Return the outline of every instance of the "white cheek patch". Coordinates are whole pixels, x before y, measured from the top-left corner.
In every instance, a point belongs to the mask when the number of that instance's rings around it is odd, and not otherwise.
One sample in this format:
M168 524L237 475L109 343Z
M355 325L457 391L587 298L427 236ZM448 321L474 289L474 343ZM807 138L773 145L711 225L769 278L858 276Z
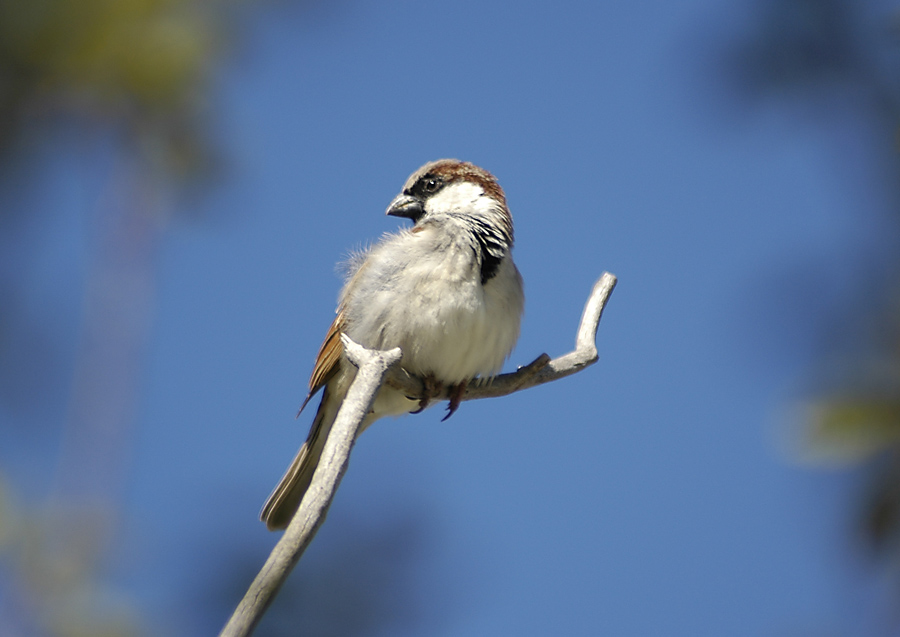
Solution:
M426 206L429 212L438 212L449 213L464 210L471 211L474 204L478 203L484 193L483 189L479 185L465 181L449 184L427 200Z

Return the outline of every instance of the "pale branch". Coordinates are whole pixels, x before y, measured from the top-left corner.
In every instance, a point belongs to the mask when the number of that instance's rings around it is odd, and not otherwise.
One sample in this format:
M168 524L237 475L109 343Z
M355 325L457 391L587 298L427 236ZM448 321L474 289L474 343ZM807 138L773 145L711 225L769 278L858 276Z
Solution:
M344 349L346 356L359 370L340 408L326 442L309 488L291 522L220 634L220 637L239 637L250 635L323 522L348 464L350 452L360 424L370 409L387 370L401 359L401 351L398 347L388 351L367 350L342 334Z
M346 357L359 369L341 406L308 489L293 519L221 633L219 637L242 637L250 635L323 522L349 461L349 455L360 424L370 409L376 394L383 383L404 391L409 397L418 398L424 395L425 387L423 380L405 372L396 364L402 356L399 348L387 351L368 350L341 334ZM603 310L616 283L616 277L605 272L595 284L583 312L577 334L575 350L554 360L544 353L529 364L512 373L499 375L490 380L470 383L462 400L502 396L565 377L581 370L597 361L596 335ZM448 399L450 388L444 388L429 397L435 400Z

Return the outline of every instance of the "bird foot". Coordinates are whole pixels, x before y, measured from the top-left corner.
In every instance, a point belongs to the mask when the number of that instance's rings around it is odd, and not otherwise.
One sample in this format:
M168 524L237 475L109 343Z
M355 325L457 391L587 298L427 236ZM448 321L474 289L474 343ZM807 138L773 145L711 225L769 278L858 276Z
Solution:
M424 395L420 398L418 409L410 412L412 414L419 414L427 408L431 400L441 392L443 388L443 384L435 378L433 374L429 374L423 377L424 387Z
M467 387L467 381L463 381L457 385L451 387L447 414L442 418L442 422L445 421L452 416L459 407Z

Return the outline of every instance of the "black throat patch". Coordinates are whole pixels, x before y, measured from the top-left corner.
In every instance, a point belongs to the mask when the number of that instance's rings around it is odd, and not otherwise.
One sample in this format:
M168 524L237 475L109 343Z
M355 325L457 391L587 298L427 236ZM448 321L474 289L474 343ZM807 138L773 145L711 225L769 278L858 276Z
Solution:
M471 219L474 223L473 234L478 247L473 246L480 263L481 283L483 285L497 274L502 260L507 254L509 247L509 240L496 232L498 231L475 219Z

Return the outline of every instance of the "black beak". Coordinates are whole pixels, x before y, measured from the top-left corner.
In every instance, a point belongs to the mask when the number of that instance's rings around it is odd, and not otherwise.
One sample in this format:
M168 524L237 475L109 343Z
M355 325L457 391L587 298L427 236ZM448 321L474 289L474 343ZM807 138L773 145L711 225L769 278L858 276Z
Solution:
M424 207L424 203L421 199L401 193L391 202L386 211L387 215L402 217L412 219L414 222L419 220L425 213Z

